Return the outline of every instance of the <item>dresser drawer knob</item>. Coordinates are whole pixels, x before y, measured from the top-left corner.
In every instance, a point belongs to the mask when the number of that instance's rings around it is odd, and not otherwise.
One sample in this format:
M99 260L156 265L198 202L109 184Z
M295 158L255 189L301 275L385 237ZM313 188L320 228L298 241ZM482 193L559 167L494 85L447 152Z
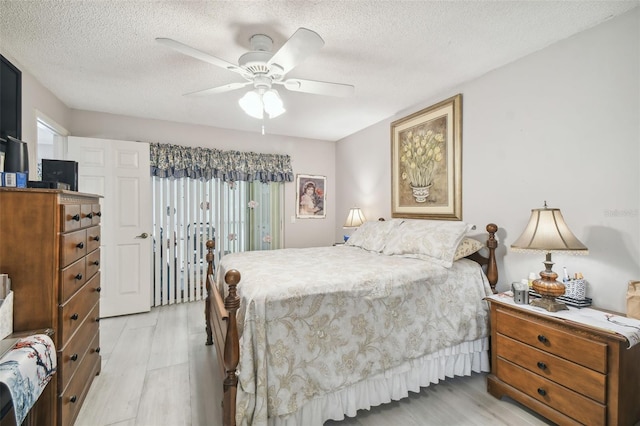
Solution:
M70 320L77 320L79 317L77 313L73 313L75 314L72 314L70 318L72 319Z
M101 217L101 212L99 211L95 213L96 216Z
M546 370L547 368L546 364L543 362L540 361L538 362L537 363L538 368L542 370Z
M77 244L76 247L80 249L83 249L84 247L84 242L81 242Z
M101 292L101 287L97 287L96 290L97 292Z
M76 214L70 218L75 221L80 221L80 215L78 214Z
M95 320L95 322L99 323L100 322L100 318L98 316Z
M74 395L70 398L70 402L73 403L75 403L77 401L77 397L78 396Z
M97 260L92 263L96 266L99 266L100 262Z
M542 388L538 388L537 390L538 394L542 396L546 396L547 393L546 390Z
M92 219L93 217L93 213L88 213L86 216L87 218Z
M545 344L548 343L548 339L543 335L538 335L537 337L538 341Z
M100 353L101 349L100 347L97 347L95 350L96 353Z
M75 277L76 280L81 280L83 277L84 276L80 273L78 273Z
M77 361L78 357L78 355L79 354L75 353L70 357L71 361Z
M100 236L97 236L93 237L93 240L97 242L100 241Z

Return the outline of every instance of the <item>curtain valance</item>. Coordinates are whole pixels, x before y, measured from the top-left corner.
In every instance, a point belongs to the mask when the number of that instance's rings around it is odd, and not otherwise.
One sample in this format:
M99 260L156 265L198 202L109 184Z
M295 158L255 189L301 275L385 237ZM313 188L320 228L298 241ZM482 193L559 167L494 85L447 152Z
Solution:
M194 179L210 180L216 178L226 181L235 181L292 182L294 178L290 155L264 154L251 152L223 151L215 148L191 147L170 144L150 143L151 175L162 178L181 178L186 177Z

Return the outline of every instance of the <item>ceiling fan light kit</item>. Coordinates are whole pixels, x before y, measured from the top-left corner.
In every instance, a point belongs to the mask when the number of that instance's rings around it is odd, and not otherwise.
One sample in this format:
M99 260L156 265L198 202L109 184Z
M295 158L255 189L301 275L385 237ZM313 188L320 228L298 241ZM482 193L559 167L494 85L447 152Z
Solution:
M354 89L352 85L299 79L295 78L284 80L285 75L309 56L318 51L324 44L324 40L315 32L305 28L299 28L276 53L272 53L273 41L269 36L262 34L253 35L250 39L251 51L242 55L236 65L168 38L156 38L156 41L184 54L239 74L247 81L240 83L232 83L190 93L186 95L205 95L221 93L238 89L253 84L254 89L249 91L238 101L240 106L249 116L263 120L265 111L272 119L286 112L279 94L271 85L280 85L290 91L341 97L353 96Z

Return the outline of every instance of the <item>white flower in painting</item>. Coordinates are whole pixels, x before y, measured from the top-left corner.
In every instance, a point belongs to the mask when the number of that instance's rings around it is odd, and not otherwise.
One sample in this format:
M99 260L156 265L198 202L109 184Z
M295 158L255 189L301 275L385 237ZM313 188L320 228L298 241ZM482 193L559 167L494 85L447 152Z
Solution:
M256 208L259 204L257 201L252 200L248 202L248 207L252 209Z

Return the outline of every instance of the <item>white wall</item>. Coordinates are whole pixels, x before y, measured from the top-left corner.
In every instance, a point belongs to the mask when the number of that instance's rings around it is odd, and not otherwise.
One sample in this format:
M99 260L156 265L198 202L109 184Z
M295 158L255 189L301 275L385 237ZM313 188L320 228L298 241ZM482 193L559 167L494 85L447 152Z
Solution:
M284 243L286 247L328 246L334 243L333 231L336 226L334 210L336 189L335 168L335 143L326 141L242 132L205 126L190 125L164 121L138 118L86 111L72 110L69 131L74 136L149 142L169 143L190 146L200 146L228 150L250 151L262 153L287 154L291 156L294 174L309 174L327 176L326 219L296 219L294 224L296 204L295 182L285 184L285 236Z
M640 149L640 8L560 42L469 82L442 92L440 97L430 99L338 142L336 153L336 180L356 183L341 189L336 212L338 220L354 205L360 205L368 219L391 216L390 129L391 122L458 93L463 93L463 220L477 225L480 231L489 221L499 225L499 290L507 289L511 282L543 269L543 255L514 253L508 247L522 232L532 209L541 207L546 199L550 207L560 208L571 229L590 250L589 256L554 255L555 271L561 273L563 265L571 272L582 272L589 283L588 294L598 306L624 312L627 281L640 278L639 171ZM336 239L343 233L338 222Z
M55 96L46 88L39 83L23 66L12 57L4 52L0 52L15 66L21 70L22 84L22 135L21 139L28 144L30 167L30 174L29 179L33 180L36 179L36 150L38 130L37 129L37 120L38 116L44 114L48 117L56 121L63 129L67 127L69 120L69 109Z

